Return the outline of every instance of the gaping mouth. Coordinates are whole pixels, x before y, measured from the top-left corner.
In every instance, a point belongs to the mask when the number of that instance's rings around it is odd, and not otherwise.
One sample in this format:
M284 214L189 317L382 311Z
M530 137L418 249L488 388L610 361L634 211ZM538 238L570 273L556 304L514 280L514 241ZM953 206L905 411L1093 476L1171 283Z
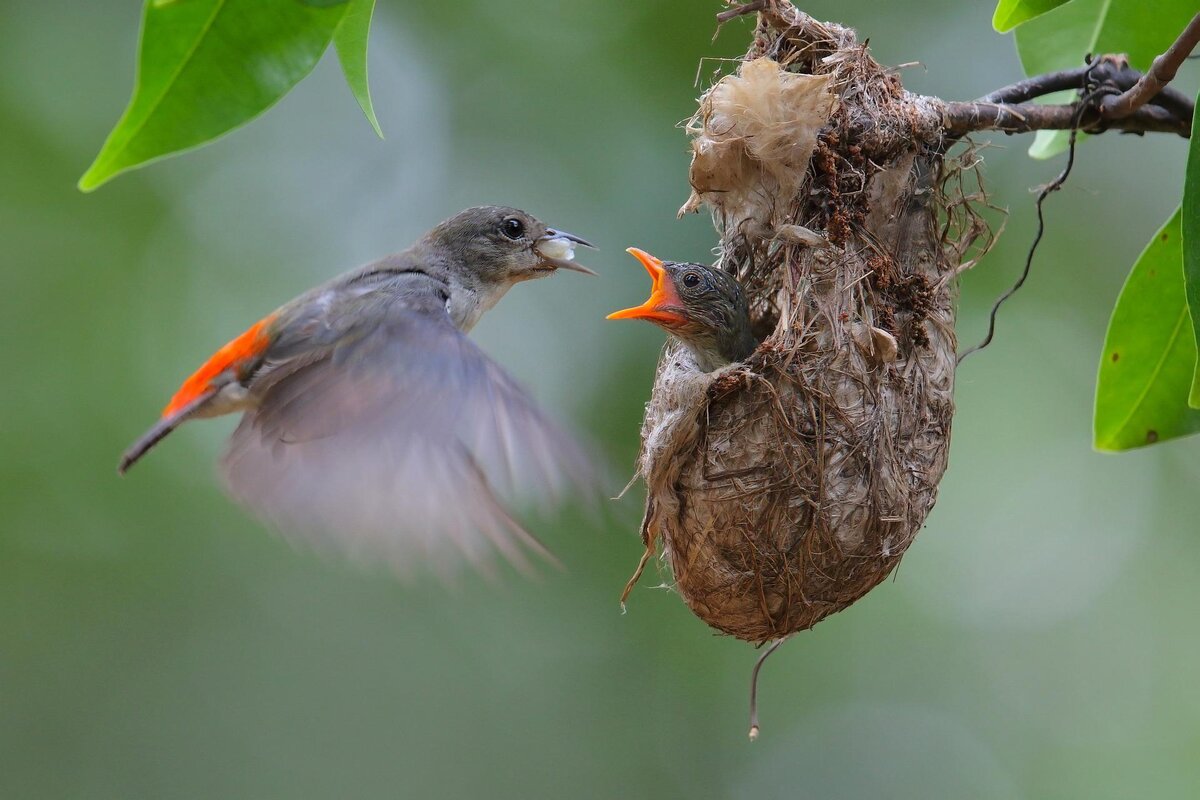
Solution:
M594 246L582 238L569 233L549 228L545 234L534 243L534 250L543 261L534 270L551 272L561 268L594 276L598 274L588 268L574 262L576 244L590 248Z
M649 298L641 305L617 311L607 316L607 319L642 319L661 324L670 325L687 324L687 319L674 309L682 308L682 303L661 260L642 250L631 247L626 250L641 263L652 278L652 290Z

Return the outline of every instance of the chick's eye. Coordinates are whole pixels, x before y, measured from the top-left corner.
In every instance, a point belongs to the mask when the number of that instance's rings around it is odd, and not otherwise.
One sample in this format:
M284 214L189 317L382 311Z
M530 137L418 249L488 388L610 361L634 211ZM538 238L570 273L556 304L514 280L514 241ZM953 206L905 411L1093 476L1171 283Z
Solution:
M520 239L525 234L525 227L521 220L514 218L508 218L502 223L501 228L502 233L507 237L514 240Z
M695 288L701 281L700 276L694 272L688 272L683 275L682 281L684 286L688 288Z

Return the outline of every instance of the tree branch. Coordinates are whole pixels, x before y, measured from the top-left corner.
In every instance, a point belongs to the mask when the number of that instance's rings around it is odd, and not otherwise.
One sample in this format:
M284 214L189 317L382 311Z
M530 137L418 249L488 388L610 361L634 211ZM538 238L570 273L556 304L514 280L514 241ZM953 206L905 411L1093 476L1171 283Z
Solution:
M1191 117L1182 118L1159 106L1147 105L1120 119L1104 120L1097 108L1087 108L1080 117L1078 104L1060 105L1048 105L1033 103L1010 104L976 101L972 102L946 102L943 111L943 126L948 135L956 137L979 131L996 130L1011 134L1047 130L1068 130L1074 127L1077 118L1079 130L1093 134L1113 129L1135 133L1162 132L1176 134L1187 138L1191 133Z
M1155 58L1148 72L1142 76L1133 87L1114 97L1107 97L1102 100L1100 107L1101 114L1108 119L1122 119L1134 113L1162 91L1175 76L1179 67L1200 41L1200 13L1197 13L1169 49Z
M977 131L995 130L1013 134L1045 130L1078 130L1094 134L1112 130L1141 134L1160 131L1190 138L1195 103L1190 97L1168 86L1182 62L1200 41L1200 14L1196 15L1168 50L1156 58L1146 74L1131 67L1124 55L1101 55L1080 67L1031 77L992 92L972 102L953 102L928 98L941 105L944 133L952 139ZM757 12L776 28L791 30L814 28L828 34L823 26L785 0L725 0L732 7L716 16L721 25L735 18ZM1048 105L1029 102L1055 92L1072 90L1087 98L1070 104Z
M944 126L947 134L957 137L974 131L997 130L1012 133L1073 128L1092 133L1115 129L1133 133L1164 132L1190 137L1194 106L1190 98L1166 85L1174 77L1180 64L1200 39L1200 14L1197 15L1167 52L1155 59L1149 73L1143 74L1129 66L1123 55L1105 55L1089 61L1088 66L1034 76L997 90L971 103L949 102L944 105ZM1044 105L1027 102L1064 89L1086 92L1090 99L1067 105Z
M1090 77L1092 83L1109 85L1119 92L1127 92L1135 87L1144 77L1140 72L1130 67L1124 56L1104 55L1081 67L1031 77L992 92L976 101L980 103L1005 104L1020 104L1058 91L1071 90L1085 90ZM1190 97L1170 87L1163 85L1147 99L1150 104L1161 106L1181 118L1190 118L1193 112L1193 102Z

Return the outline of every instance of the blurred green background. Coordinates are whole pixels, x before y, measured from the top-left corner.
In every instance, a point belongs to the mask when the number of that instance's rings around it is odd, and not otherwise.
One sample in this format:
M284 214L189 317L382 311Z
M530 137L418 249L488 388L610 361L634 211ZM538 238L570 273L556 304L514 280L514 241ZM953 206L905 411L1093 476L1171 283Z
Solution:
M750 27L733 22L711 43L718 3L380 2L371 45L371 81L386 141L377 141L345 87L331 52L314 75L257 122L210 147L126 176L86 197L73 188L129 97L139 14L136 2L5 2L0 14L0 235L4 280L0 298L0 783L0 798L656 797L837 798L1195 797L1200 781L1198 440L1111 457L1089 449L1094 372L1108 313L1130 263L1179 199L1186 151L1182 139L1109 135L1086 142L1067 188L1047 201L1048 235L1027 288L1002 312L996 343L961 368L951 466L936 509L896 576L852 608L788 643L763 671L763 739L751 746L744 737L751 647L713 635L670 593L639 587L623 617L615 600L638 558L639 491L614 504L602 526L550 520L537 529L568 567L535 581L466 579L452 592L430 580L410 585L294 550L245 517L219 493L212 465L232 420L186 427L123 481L114 474L118 453L152 420L177 383L213 349L278 303L325 277L405 245L444 216L473 203L515 204L599 243L597 282L566 274L513 292L475 335L555 411L587 432L611 458L618 486L631 464L661 335L649 325L603 322L604 313L643 298L646 276L621 250L631 244L672 259L707 260L716 238L706 218L673 219L687 193L685 137L674 126L693 111L698 59L742 53ZM1021 76L1010 39L990 32L991 3L819 1L804 10L856 26L883 63L922 62L903 71L909 88L958 100L975 97ZM997 250L963 282L960 335L967 344L981 336L989 303L1016 275L1032 234L1032 187L1049 180L1062 165L1027 160L1028 139L997 137L985 154L992 199L1013 212ZM1195 92L1200 72L1190 63L1180 85Z

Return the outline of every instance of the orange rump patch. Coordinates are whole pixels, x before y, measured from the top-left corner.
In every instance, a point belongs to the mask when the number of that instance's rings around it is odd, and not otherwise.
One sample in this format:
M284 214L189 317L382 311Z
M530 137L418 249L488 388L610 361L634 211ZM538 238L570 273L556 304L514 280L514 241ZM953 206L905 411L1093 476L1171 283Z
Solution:
M209 389L214 379L229 369L238 369L262 353L270 342L270 338L265 329L275 316L271 315L259 321L242 334L222 347L186 380L172 398L162 412L162 417L168 417L177 412Z

